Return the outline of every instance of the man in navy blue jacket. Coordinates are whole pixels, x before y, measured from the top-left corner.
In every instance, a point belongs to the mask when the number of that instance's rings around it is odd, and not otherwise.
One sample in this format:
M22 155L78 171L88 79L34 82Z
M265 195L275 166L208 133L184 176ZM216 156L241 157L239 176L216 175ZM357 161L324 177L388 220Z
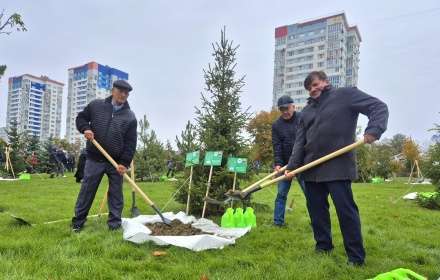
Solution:
M104 174L108 176L109 181L108 198L109 214L107 223L110 230L118 230L121 226L121 216L124 204L122 187L123 176L129 167L136 150L137 136L137 120L127 101L129 93L132 89L131 85L127 82L123 80L118 80L113 83L112 95L104 99L96 99L89 103L78 115L76 119L76 124L77 128L85 137L88 141L86 147L86 155L87 159L84 168L84 175L75 207L75 215L72 219L72 228L73 232L80 232L86 222L88 213L91 207L99 185ZM109 154L118 164L116 169L90 141L96 139Z
M386 104L354 87L350 88L334 88L329 84L326 74L322 71L310 73L304 81L304 86L309 92L308 104L303 110L292 154L289 161L286 173L354 142L357 123L359 113L366 115L369 121L364 134L365 143L371 143L379 139L387 127L388 111ZM317 252L330 252L333 248L328 198L329 193L336 209L344 242L345 250L348 257L348 263L352 265L364 265L365 253L361 231L361 224L358 208L353 198L351 186L351 181L357 178L357 172L354 152L348 152L302 173L301 175L305 182L305 192L309 206L309 211L316 243L315 248Z
M274 157L274 169L277 171L288 163L295 141L298 126L301 113L295 111L295 106L292 98L287 95L279 97L277 104L278 107L281 112L281 116L272 124L272 138ZM286 199L292 183L292 178L278 182L278 193L275 201L274 214L274 226L285 226L284 219L286 204ZM302 189L304 190L304 185L303 181L299 179L298 181Z

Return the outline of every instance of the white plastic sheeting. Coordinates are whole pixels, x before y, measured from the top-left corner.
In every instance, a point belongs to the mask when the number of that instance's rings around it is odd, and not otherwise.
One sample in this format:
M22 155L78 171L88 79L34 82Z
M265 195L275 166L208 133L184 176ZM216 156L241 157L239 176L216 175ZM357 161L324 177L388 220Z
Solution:
M151 241L158 245L171 245L186 248L195 251L200 251L208 249L221 249L225 246L234 244L236 239L244 235L250 231L251 227L243 228L222 228L210 220L208 219L197 219L193 216L187 216L183 211L176 214L171 212L162 213L167 218L171 220L177 219L185 224L192 223L193 227L211 234L205 234L189 236L151 236L151 230L144 224L151 224L162 221L158 215L143 215L133 218L126 218L122 219L123 239L134 243L139 244L146 242Z
M403 195L403 199L409 200L413 200L417 198L417 192L411 192L413 193L409 193L404 196Z

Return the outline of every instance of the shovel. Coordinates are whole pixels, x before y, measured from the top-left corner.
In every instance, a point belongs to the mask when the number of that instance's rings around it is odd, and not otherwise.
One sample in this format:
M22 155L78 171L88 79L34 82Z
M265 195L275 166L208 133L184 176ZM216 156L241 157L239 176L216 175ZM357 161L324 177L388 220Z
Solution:
M162 219L163 223L170 226L172 221L164 217L162 213L159 209L153 202L137 185L134 180L132 180L125 172L124 177L130 184L133 190L137 192L153 209L160 217ZM96 147L106 158L116 169L118 165L114 160L104 149L95 139L90 140Z
M16 214L11 213L5 209L1 207L0 208L0 213L4 213L8 215L17 221L18 224L24 226L32 226L32 224L24 219L15 215Z
M226 193L227 199L221 203L225 204L233 200L241 201L247 199L251 194L260 190L266 187L282 180L286 179L286 175L284 175L279 177L263 183L259 184L255 183L248 187L240 191L233 191L231 190ZM307 164L288 173L290 175L296 175L300 173L310 169L318 165L336 157L346 153L364 144L364 138L354 143L344 147L323 157L322 157Z
M131 217L136 217L140 215L141 214L139 209L137 208L136 203L135 191L132 191L132 203L131 212ZM135 180L135 176L134 163L132 160L131 165L131 178L134 182Z
M254 187L260 184L261 184L269 179L271 179L278 174L285 171L287 167L287 165L278 170L271 173L254 183L245 189ZM220 205L224 205L228 203L233 201L234 200L230 197L229 197L224 201L219 201L209 197L205 197L204 199L207 203Z

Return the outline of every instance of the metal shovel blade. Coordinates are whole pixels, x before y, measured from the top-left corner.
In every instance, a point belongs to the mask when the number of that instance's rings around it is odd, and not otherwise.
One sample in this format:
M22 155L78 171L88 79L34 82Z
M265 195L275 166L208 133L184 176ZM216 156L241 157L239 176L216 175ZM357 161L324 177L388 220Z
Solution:
M131 217L136 217L140 215L141 214L139 209L136 207L135 192L132 192L132 204L131 213Z
M6 210L4 207L0 207L0 213L4 213L8 215L17 221L19 225L32 226L32 224L22 218L19 217L7 211Z
M141 214L139 209L135 206L134 205L131 209L131 217L134 217L132 218L139 216Z
M26 226L32 226L32 224L22 218L19 217L14 215L15 214L8 213L9 215L10 216L16 220L19 225Z
M160 210L154 205L151 206L154 210L160 217L163 223L169 226L171 226L171 220L168 219L164 217Z
M218 205L222 206L234 201L242 201L242 199L241 197L229 196L224 200L222 202L221 200L217 200L209 197L205 197L204 200L205 201L210 204Z

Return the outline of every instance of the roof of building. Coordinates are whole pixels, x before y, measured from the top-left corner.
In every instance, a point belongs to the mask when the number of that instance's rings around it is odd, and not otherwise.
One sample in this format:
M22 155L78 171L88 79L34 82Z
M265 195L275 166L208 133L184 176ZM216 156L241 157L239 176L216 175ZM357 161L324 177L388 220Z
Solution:
M349 26L348 23L345 13L346 12L338 12L338 13L322 17L307 20L296 23L297 25L303 27L301 26L309 25L323 21L340 16L342 16L343 20L345 26L348 31L353 30L357 33L360 42L362 40L360 34L358 27L356 25L352 26ZM278 27L274 30L279 30L283 28L288 26L286 25Z
M23 75L11 77L8 79L17 78L18 78L26 76L46 82L50 82L61 86L64 86L64 83L57 81L54 80L49 78L49 77L42 75L39 77L34 75L28 74L23 74Z

